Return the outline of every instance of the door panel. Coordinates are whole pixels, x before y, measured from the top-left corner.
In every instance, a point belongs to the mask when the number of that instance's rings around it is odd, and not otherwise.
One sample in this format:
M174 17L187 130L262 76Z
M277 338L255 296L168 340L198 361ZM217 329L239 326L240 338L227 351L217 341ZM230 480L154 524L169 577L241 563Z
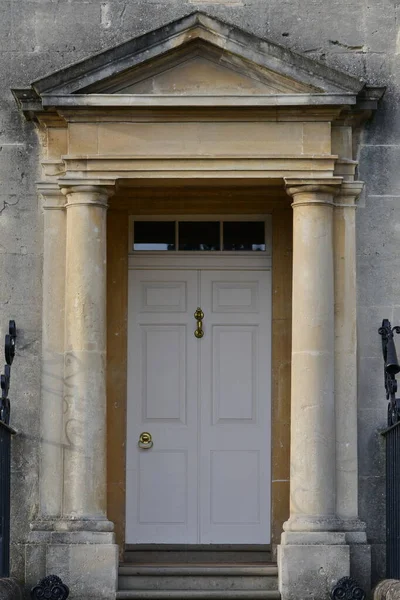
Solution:
M127 514L126 543L167 543L264 544L270 541L270 376L271 297L270 271L174 270L130 270L129 279L127 458ZM204 313L204 337L198 340L194 335L196 324L193 313L199 305ZM150 449L139 449L137 443L142 431L151 433L155 445Z
M201 304L204 314L204 336L201 341L201 464L200 485L201 543L262 544L270 542L270 401L271 359L270 355L271 323L270 271L203 271L201 277Z
M258 331L256 326L238 325L222 326L214 325L209 333L212 337L211 343L213 380L212 385L212 395L213 425L241 421L256 421L256 392ZM205 375L205 369L202 369L201 373Z
M186 425L186 340L187 330L186 325L144 325L140 327L142 335L142 406L143 412L142 416L143 422L164 422L165 420L179 422Z
M197 348L193 334L194 321L193 313L198 301L198 274L194 271L137 270L129 272L128 374L127 439L127 492L126 543L196 543L198 538L197 492L198 480L197 459L198 455L197 388L198 371L196 354ZM138 439L143 430L151 433L154 445L151 449L138 449Z

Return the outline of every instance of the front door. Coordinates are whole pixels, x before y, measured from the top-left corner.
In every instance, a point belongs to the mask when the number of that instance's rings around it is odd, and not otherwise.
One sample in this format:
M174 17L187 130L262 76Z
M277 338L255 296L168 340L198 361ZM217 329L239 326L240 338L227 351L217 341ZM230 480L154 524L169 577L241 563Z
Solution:
M126 543L203 544L264 544L270 542L270 409L271 365L270 353L271 307L270 270L164 269L131 269L129 279L127 458ZM204 315L200 323L193 315L199 306Z

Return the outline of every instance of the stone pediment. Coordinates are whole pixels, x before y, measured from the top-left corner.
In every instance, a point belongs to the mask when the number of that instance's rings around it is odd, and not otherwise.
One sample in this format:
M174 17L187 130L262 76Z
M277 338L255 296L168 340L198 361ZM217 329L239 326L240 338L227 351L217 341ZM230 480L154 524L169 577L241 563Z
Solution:
M374 108L375 98L361 80L329 68L322 64L200 12L196 12L47 76L33 83L29 89L14 90L14 94L26 115L30 116L53 109L79 107L119 107L226 106L335 106L358 105L361 97L365 108Z
M195 40L174 51L134 68L129 69L111 78L89 86L85 91L89 93L133 94L204 95L261 95L322 92L322 89L296 80L246 60L240 56L225 52L208 42Z

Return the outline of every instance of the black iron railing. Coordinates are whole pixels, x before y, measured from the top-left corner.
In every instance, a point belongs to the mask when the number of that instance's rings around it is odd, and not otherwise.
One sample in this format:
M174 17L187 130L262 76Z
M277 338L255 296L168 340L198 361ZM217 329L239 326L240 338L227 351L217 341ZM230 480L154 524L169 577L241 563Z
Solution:
M4 374L0 376L1 388L0 415L0 578L9 577L10 571L10 491L11 469L11 438L16 432L10 425L10 406L9 393L11 373L11 366L15 352L16 326L14 321L9 321L9 332L6 336L5 343L5 356L6 364L4 368Z
M383 432L386 442L386 576L390 579L400 579L400 422L398 422Z
M392 579L400 579L400 399L396 397L397 389L397 383L396 376L400 371L394 339L394 333L400 334L400 326L392 327L390 321L385 318L379 331L382 339L382 348L384 363L384 378L386 397L388 401L387 414L387 429L382 432L386 442L386 577Z

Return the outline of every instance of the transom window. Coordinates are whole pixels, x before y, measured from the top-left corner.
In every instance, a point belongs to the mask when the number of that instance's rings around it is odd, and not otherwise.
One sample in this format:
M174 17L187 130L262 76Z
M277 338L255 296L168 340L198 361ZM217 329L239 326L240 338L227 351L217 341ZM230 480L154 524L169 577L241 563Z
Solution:
M266 252L266 225L264 220L252 220L236 221L207 219L203 221L197 220L173 220L157 221L135 220L133 226L133 251L219 251Z

